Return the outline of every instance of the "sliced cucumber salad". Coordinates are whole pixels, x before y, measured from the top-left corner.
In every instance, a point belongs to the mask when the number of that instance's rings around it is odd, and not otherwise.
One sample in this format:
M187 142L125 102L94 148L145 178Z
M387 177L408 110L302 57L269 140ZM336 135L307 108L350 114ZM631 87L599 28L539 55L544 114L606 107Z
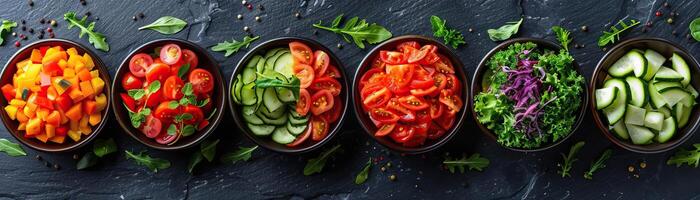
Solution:
M595 92L596 108L605 114L611 131L620 139L631 141L634 145L645 145L655 143L664 143L672 139L677 131L687 125L691 113L696 103L698 92L691 84L691 72L685 60L675 53L668 59L661 54L651 49L643 50L633 49L616 61L608 70L609 75L601 88L597 88Z

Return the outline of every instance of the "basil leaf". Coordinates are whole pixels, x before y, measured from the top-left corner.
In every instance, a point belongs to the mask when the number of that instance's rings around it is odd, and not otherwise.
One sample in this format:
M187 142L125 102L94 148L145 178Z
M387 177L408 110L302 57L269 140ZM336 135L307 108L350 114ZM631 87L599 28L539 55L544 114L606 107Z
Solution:
M72 11L64 14L64 20L69 21L68 30L74 27L78 27L80 30L79 38L82 38L86 33L88 36L88 40L95 48L106 52L109 51L109 46L106 41L106 37L102 34L94 31L95 26L95 22L88 24L87 21L87 16L83 16L83 18L79 19L77 18L76 13Z
M1 46L4 42L4 38L3 38L5 33L11 32L12 28L13 28L17 26L17 23L12 21L7 20L3 20L1 25L0 26L0 44Z
M196 151L194 152L193 152L188 163L187 168L188 172L191 174L192 174L195 167L203 160L203 156L200 152Z
M176 109L179 105L180 104L176 101L169 101L168 104L168 108L172 109Z
M175 124L171 124L168 128L167 130L167 134L170 135L175 135L177 133L177 129Z
M183 98L179 100L179 104L184 106L188 104L189 102L190 101L186 98Z
M160 81L159 80L155 80L155 81L151 83L148 87L148 93L151 94L155 93L156 92L160 89L161 85Z
M128 95L134 99L135 100L139 100L145 96L145 90L141 89L132 89L127 91Z
M522 17L519 21L508 22L506 23L507 24L502 26L497 29L488 29L487 31L489 35L489 38L493 41L500 41L508 39L512 36L516 34L518 31L520 26L524 19Z
M8 140L3 138L4 139L0 139L0 152L4 152L8 155L14 157L22 156L26 156L27 155L25 151L19 146L19 144L14 143Z
M359 185L363 183L367 180L368 176L370 170L372 165L372 161L370 157L369 159L365 165L360 173L356 176L355 183Z
M689 28L691 36L697 41L700 41L700 18L696 18L689 24ZM1 41L0 43L1 45Z
M302 173L307 176L317 173L320 173L323 169L328 158L331 156L340 149L341 145L339 144L332 148L322 153L319 157L310 159L307 162Z
M134 128L139 128L144 119L143 115L140 114L142 113L137 113L130 115L130 119L131 123Z
M201 155L202 155L210 162L212 162L214 158L215 157L217 144L219 143L219 140L218 139L213 141L209 140L205 141L201 144L200 149Z
M324 30L328 31L333 32L342 36L346 42L350 42L349 36L354 44L363 50L365 47L364 41L370 44L375 44L386 40L392 37L392 33L385 28L375 23L367 23L365 19L361 20L360 21L358 17L354 17L347 21L343 27L339 29L339 24L343 17L342 14L334 19L331 24L330 27L324 26L320 22L316 24L313 24L313 27Z
M143 108L141 112L143 116L144 114L144 117L150 115L151 113L151 109L147 108L144 108L144 110Z
M182 136L189 136L193 134L194 134L195 130L194 126L192 125L188 125L184 126L184 127L182 131Z
M98 157L92 152L87 152L78 162L76 165L76 169L79 170L81 170L89 168L96 165L98 162Z
M170 161L164 159L158 158L153 158L148 155L147 155L145 151L143 151L137 154L132 153L131 151L125 150L127 160L128 159L134 160L135 163L139 165L145 166L151 170L152 171L157 173L159 169L160 170L166 169L170 167L171 165Z
M225 41L219 43L211 48L212 51L225 51L225 56L227 57L237 52L243 47L248 48L251 42L255 41L255 40L259 39L260 36L253 37L245 36L241 42L237 41L234 39L231 40L231 42Z
M190 66L189 64L185 64L181 66L178 70L178 77L183 78L189 70Z
M189 96L193 94L193 88L192 84L188 82L188 83L185 84L181 90L182 92L185 96Z
M209 98L208 98L206 99L205 99L201 101L200 100L197 104L198 107L202 107L209 103Z
M239 147L239 150L238 150L234 152L230 152L225 154L220 157L220 161L224 163L229 163L234 164L239 161L249 161L252 156L252 152L256 150L259 146L255 146L251 147Z
M436 37L442 37L446 44L451 46L456 49L459 45L466 44L463 37L462 33L455 29L452 29L446 26L446 20L441 19L437 16L433 15L430 19L432 27L433 35Z
M171 35L169 34L174 34L181 31L186 25L187 27L187 22L178 18L170 16L163 16L152 23L148 25L139 28L138 30L149 29L156 31L162 34Z
M117 151L117 146L113 138L107 139L97 138L99 139L96 139L93 145L93 153L98 157L102 157L106 155Z

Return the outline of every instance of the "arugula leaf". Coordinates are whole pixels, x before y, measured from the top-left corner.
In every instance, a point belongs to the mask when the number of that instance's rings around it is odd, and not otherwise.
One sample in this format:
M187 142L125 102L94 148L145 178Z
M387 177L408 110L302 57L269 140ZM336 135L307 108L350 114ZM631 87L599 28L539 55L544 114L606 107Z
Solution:
M600 36L598 40L598 47L602 47L610 43L610 44L614 43L618 40L620 39L620 34L626 30L631 28L641 23L637 20L631 19L628 24L621 20L616 24L610 27L611 31L612 32L604 31L603 30L603 35ZM620 27L622 28L618 28L618 24Z
M128 159L133 159L136 164L140 165L145 166L151 170L152 171L157 173L159 169L160 170L166 169L170 167L171 165L170 161L164 159L158 158L153 158L148 155L147 155L145 151L143 151L137 154L135 154L128 150L125 150L127 160Z
M497 29L488 29L487 31L489 35L489 38L493 41L500 41L508 39L512 36L516 34L518 31L520 26L524 19L522 17L519 21L507 22L505 23L507 24L502 26Z
M204 158L202 154L199 152L197 151L192 154L188 163L187 168L188 173L192 174L194 170L195 167L204 160Z
M256 87L263 88L277 87L286 88L290 89L295 97L299 97L300 84L300 80L295 76L292 76L288 82L279 79L266 76L262 74L258 73L258 76L261 78L256 79L255 84Z
M689 28L691 36L697 41L700 41L700 16L699 18L695 18L689 25ZM1 41L0 43L1 45Z
M78 19L75 12L70 12L64 13L64 20L69 21L68 29L71 29L73 27L77 27L81 30L79 36L81 39L86 33L88 36L88 40L95 48L106 52L109 51L109 46L106 41L106 37L102 34L94 31L95 23L94 21L87 25L87 16L83 16L83 19Z
M181 31L186 25L187 27L187 22L181 19L175 17L169 16L163 16L152 23L148 25L139 28L138 30L149 29L156 31L162 34L171 35L169 34L174 34Z
M22 149L20 145L12 142L6 139L2 138L1 140L0 138L0 152L4 152L8 155L14 157L22 156L26 156L27 155L25 151Z
M183 78L184 78L184 77L187 73L188 71L189 73L190 64L185 64L181 66L178 70L178 77Z
M446 44L451 46L456 49L462 44L466 44L463 37L462 33L455 29L452 29L446 26L446 20L441 19L437 16L433 15L430 20L432 27L433 35L436 37L442 37Z
M564 177L570 176L570 171L574 162L578 160L575 156L585 144L585 142L581 141L572 146L568 154L566 155L562 153L560 154L563 158L563 164L558 164L561 168L561 170L557 172Z
M6 20L2 20L2 24L0 26L0 44L1 46L4 42L4 34L10 32L11 32L12 28L16 27L17 25L17 23L12 21Z
M200 147L200 151L203 156L210 162L212 162L214 159L216 152L216 147L219 142L219 139L217 139L213 141L209 140L203 142Z
M98 164L98 161L99 157L98 157L93 153L95 152L88 152L77 162L76 167L77 170L81 170L89 168Z
M320 155L319 157L310 159L307 162L302 173L307 176L317 173L320 173L323 169L328 158L331 156L340 149L341 145L339 144L332 148L327 150Z
M250 147L239 147L239 150L225 154L220 157L220 161L224 163L229 163L234 164L239 161L246 161L250 160L251 157L253 152L254 151L258 148L257 144L256 146Z
M695 143L697 144L693 144L694 150L687 150L683 148L679 150L671 157L666 161L667 165L676 165L676 167L679 167L684 164L697 168L700 162L700 143Z
M567 51L569 51L568 47L569 43L573 40L570 38L569 39L570 33L570 31L566 30L566 29L559 26L554 26L550 29L556 34L557 38L558 41L562 44L563 48Z
M102 157L109 154L113 153L117 151L117 146L113 138L105 139L99 138L98 137L93 144L93 153L98 157Z
M480 156L480 154L476 153L468 157L465 154L461 159L457 159L451 160L448 156L443 163L448 169L451 173L455 173L457 168L461 173L465 173L465 166L467 166L469 170L474 170L481 171L485 168L490 164L489 160Z
M359 17L354 17L344 23L346 24L341 28L339 25L343 17L343 13L334 19L330 27L323 26L321 20L318 24L313 24L313 27L333 32L337 34L341 35L346 42L351 43L350 36L353 42L360 48L364 50L365 46L364 42L371 44L375 44L386 40L392 37L392 34L385 28L375 23L371 24L367 23L365 19L359 20Z
M611 149L607 149L594 163L591 163L591 165L588 171L584 174L584 178L587 179L591 180L593 176L594 173L600 169L604 168L606 167L605 162L611 157L612 151Z
M225 41L219 43L211 48L212 51L225 51L225 57L227 57L239 51L241 47L248 48L250 44L250 43L258 39L259 39L260 36L251 37L247 36L245 36L241 42L237 41L234 39L231 40L231 42Z
M371 156L360 173L356 176L355 180L355 184L360 185L364 183L368 178L368 175L372 165L372 161Z

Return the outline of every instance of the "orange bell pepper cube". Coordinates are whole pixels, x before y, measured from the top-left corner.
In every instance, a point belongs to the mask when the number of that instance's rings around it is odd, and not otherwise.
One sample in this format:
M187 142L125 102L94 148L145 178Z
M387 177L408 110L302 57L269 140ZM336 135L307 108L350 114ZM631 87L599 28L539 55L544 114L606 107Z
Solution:
M85 68L84 68L79 71L78 72L77 76L79 77L80 81L90 81L92 78L92 74L91 76L90 71Z
M60 95L62 96L58 96L55 100L56 104L63 110L68 110L72 107L73 103L73 102L70 97L65 95Z
M35 136L40 134L42 130L43 125L43 121L39 118L37 117L29 120L29 122L27 122L26 129L26 135L29 136Z
M49 140L52 142L60 144L64 143L65 140L65 136L59 136L57 135L53 137Z
M30 59L33 63L41 63L42 61L43 55L42 55L40 50L36 49L33 49L31 54Z
M82 108L85 113L89 115L95 113L97 105L95 101L89 100L85 100L87 101L83 101L83 108Z
M89 81L84 81L80 82L80 89L85 97L90 98L94 96L95 95L95 91L92 85L91 81L87 80Z
M15 94L16 96L16 91L14 87L10 84L6 84L0 88L4 97L8 102L15 98Z
M67 111L66 111L65 115L72 121L79 121L82 117L82 113L81 104L75 104Z
M46 124L45 127L45 133L47 137L47 138L51 138L55 136L55 132L56 126L50 124Z
M59 126L61 123L61 117L58 111L54 110L48 115L46 119L46 123L54 126L55 127Z

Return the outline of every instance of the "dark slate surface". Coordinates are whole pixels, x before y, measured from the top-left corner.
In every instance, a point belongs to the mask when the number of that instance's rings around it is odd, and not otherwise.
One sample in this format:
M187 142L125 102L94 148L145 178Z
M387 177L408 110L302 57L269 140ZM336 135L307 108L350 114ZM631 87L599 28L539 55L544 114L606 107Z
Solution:
M236 199L301 198L340 199L437 199L444 198L501 199L686 199L695 197L700 170L687 167L677 168L663 164L672 152L655 155L643 155L629 152L613 146L594 126L588 114L579 131L561 146L539 153L523 154L504 149L482 136L470 116L460 133L446 146L432 153L416 156L403 156L388 152L363 133L352 116L348 117L343 134L334 139L333 143L342 143L345 150L319 174L308 177L301 175L306 160L319 152L298 156L282 155L264 150L254 152L252 161L230 165L218 163L205 165L193 176L185 171L190 152L163 152L149 150L150 155L170 159L175 166L156 174L124 158L123 150L147 150L144 146L122 133L113 118L100 135L116 138L121 151L92 170L76 171L72 153L49 154L27 149L30 156L17 158L4 156L0 160L0 198L19 199L181 199L230 198ZM174 37L187 39L207 48L221 41L244 36L243 26L249 26L254 34L263 38L255 43L281 36L300 36L313 38L330 47L346 65L350 77L367 51L343 42L337 35L321 31L314 37L311 24L320 20L329 21L339 14L356 15L385 26L395 35L413 34L432 35L428 17L434 14L445 18L449 25L463 31L468 45L456 51L470 75L486 52L497 44L488 39L486 29L525 17L519 36L555 39L549 28L553 25L561 25L573 31L574 43L585 44L585 48L571 50L589 80L595 64L605 53L595 45L600 32L616 20L633 18L644 22L651 20L655 25L645 34L639 26L624 37L648 36L664 38L676 42L696 55L700 52L698 44L685 38L689 22L700 13L700 4L692 0L670 2L670 8L663 9L665 18L656 18L653 13L662 6L663 1L578 1L574 0L534 1L341 1L321 0L251 1L254 5L262 4L266 10L249 11L237 0L206 1L202 0L127 0L88 1L86 6L81 6L77 0L63 1L34 0L34 7L29 7L25 0L15 0L0 5L0 18L18 21L25 18L29 27L40 28L39 19L43 17L59 20L56 37L70 39L89 46L86 38L78 39L78 30L67 30L61 15L68 11L76 11L81 15L88 11L92 13L91 21L99 18L96 30L107 35L111 52L97 52L113 73L127 53L143 43L159 38ZM444 152L461 153L480 153L491 160L491 165L483 172L468 172L464 174L449 174L440 164ZM187 20L191 25L178 34L167 36L150 31L136 31L138 27L153 21L163 15L171 15ZM252 145L231 122L228 112L225 119L214 136L222 139L219 152L229 152L240 146ZM561 179L556 173L561 152L568 151L569 145L582 140L586 143L572 172L573 177ZM354 177L370 156L386 158L380 164L391 161L392 166L385 173L374 167L366 184L353 185ZM614 148L614 153L608 167L597 173L594 180L584 180L582 175L589 165L606 148ZM227 58L223 54L211 52L221 63L227 78L243 52ZM17 49L11 45L17 40L8 35L5 45L0 48L0 57L4 63ZM637 165L644 160L648 165L637 178L627 171L627 165ZM58 171L45 167L44 162L33 159L36 154L63 167ZM680 13L672 26L663 22L672 10ZM135 22L130 17L144 11L146 19ZM586 24L591 31L583 33L577 28ZM13 139L3 128L0 137ZM387 177L392 174L398 175L397 181L391 182ZM293 12L300 12L303 16L300 20L293 17ZM254 22L254 16L262 16L262 23ZM235 20L237 14L245 15L243 21ZM345 44L343 49L334 48L338 42ZM685 146L700 140L695 136ZM474 33L468 33L467 28L474 28Z

